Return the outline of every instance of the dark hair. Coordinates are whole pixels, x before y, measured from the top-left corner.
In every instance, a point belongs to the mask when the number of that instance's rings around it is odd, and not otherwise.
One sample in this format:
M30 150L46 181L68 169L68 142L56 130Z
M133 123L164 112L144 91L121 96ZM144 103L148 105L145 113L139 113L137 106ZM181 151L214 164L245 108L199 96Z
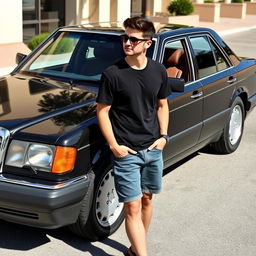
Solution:
M153 37L155 33L155 29L153 23L149 20L145 18L137 16L136 17L128 18L123 22L123 25L126 29L127 27L138 30L142 32L144 37L148 37L152 38Z

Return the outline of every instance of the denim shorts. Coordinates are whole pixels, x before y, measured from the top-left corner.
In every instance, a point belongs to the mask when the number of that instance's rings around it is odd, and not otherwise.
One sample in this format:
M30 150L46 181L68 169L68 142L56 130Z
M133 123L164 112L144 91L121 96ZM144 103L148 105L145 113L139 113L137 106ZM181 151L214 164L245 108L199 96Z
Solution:
M129 202L137 200L141 198L143 193L155 194L160 193L162 184L163 164L162 150L156 149L158 148L154 148L150 150L147 149L139 151L135 154L129 154L124 157L120 158L114 157L113 162L115 185L118 196L120 202Z

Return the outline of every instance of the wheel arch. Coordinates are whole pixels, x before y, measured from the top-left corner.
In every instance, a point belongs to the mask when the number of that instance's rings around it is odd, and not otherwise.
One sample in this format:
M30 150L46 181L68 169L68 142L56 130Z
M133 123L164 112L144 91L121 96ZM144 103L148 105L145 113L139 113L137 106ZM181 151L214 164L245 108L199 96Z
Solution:
M237 89L233 95L230 106L230 108L237 97L240 97L244 105L245 113L245 117L247 113L248 110L249 112L250 106L250 102L248 100L248 95L246 91L245 92L243 88L238 88L240 89Z
M92 166L91 168L93 172L96 176L97 179L97 174L101 173L100 172L100 170L103 166L107 166L111 164L112 164L112 156L111 152L107 147L103 147L103 148L98 150L95 155L92 161Z

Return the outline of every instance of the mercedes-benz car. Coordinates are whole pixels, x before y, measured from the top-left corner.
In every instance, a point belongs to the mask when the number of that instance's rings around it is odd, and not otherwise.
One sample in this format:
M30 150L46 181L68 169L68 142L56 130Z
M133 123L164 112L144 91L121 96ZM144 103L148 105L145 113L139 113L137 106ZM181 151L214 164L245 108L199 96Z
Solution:
M123 206L118 200L114 185L114 179L111 164L111 152L99 129L95 111L97 94L101 75L104 69L124 57L120 36L125 32L121 29L88 28L81 26L70 26L57 29L33 51L28 56L18 53L17 58L18 65L11 74L0 78L0 102L1 106L0 123L0 219L31 226L46 228L55 228L68 225L73 232L92 241L110 236L123 222ZM168 98L170 113L170 123L168 131L170 139L163 152L165 168L207 145L211 145L216 151L223 153L231 153L237 149L242 137L245 118L256 104L256 59L239 58L214 31L206 28L181 28L157 33L152 39L153 43L147 52L147 56L163 64L169 77L170 94Z

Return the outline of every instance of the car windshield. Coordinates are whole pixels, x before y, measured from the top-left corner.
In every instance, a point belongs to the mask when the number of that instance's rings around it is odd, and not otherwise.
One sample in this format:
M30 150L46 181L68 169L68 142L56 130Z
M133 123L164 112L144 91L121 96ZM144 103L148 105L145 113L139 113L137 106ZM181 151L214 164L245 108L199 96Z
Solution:
M76 80L83 81L96 81L100 80L102 71L119 60L124 57L120 36L111 34L104 34L89 32L84 33L82 32L59 32L57 35L50 39L50 41L44 46L22 67L21 72L28 73L35 75L46 77L57 78L72 81ZM152 46L148 54L151 58L153 53L153 48Z

